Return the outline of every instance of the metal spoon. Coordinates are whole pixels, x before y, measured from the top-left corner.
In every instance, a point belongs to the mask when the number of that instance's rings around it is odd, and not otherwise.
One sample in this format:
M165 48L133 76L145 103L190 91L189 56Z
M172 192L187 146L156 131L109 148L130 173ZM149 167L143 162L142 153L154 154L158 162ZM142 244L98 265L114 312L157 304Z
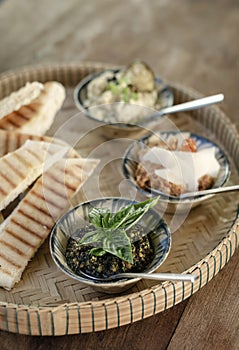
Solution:
M170 196L170 198L172 198L177 199L175 198L181 199L185 199L189 198L198 197L206 195L221 193L226 192L230 192L239 190L239 185L232 185L234 186L230 186L215 188L213 188L205 190L198 191L185 193L182 194L178 197L174 196Z
M218 94L214 95L198 99L180 104L175 105L168 107L163 108L159 110L153 114L148 117L143 118L143 122L153 121L153 120L168 114L172 114L173 113L187 111L197 109L213 104L220 102L222 102L224 98L224 94Z
M101 282L112 281L116 279L127 278L138 278L154 280L168 281L189 281L193 283L194 282L198 279L198 276L191 274L183 274L163 273L121 273L113 275L108 277L102 278L100 278L93 276L81 271L80 274L84 277L91 279L97 282Z
M155 195L162 196L162 194L164 198L166 198L174 200L178 200L183 199L183 200L198 197L214 194L218 194L220 193L238 191L239 189L239 185L233 185L231 186L221 187L204 190L197 191L184 193L178 196L163 193L155 189L148 187L146 187L146 190L150 192L152 191Z

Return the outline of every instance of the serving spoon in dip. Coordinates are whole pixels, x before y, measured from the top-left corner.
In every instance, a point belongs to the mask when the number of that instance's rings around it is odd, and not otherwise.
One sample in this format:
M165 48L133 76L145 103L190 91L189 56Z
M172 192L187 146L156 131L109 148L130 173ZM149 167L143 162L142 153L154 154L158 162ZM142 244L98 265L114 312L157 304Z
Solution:
M147 122L152 121L160 117L162 117L168 114L193 110L208 106L212 104L218 103L223 101L224 99L224 95L222 94L217 94L211 96L205 97L191 101L186 102L179 104L167 107L161 109L149 116L148 117L144 117L142 120L143 123Z
M80 271L80 275L89 279L93 280L97 282L107 282L117 280L123 278L138 278L154 280L169 281L190 281L191 283L195 282L198 278L198 276L191 274L185 274L163 273L127 273L119 273L112 275L111 276L102 278L93 276L82 271Z

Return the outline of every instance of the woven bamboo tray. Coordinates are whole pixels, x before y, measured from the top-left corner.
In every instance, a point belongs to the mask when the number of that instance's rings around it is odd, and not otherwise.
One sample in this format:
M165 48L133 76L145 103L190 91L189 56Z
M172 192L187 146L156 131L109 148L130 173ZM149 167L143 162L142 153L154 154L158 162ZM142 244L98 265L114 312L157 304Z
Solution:
M236 250L239 236L238 197L237 193L228 193L211 198L200 206L192 210L188 216L178 215L163 215L173 232L172 237L172 249L166 261L159 270L167 272L179 272L192 271L200 277L194 286L187 282L167 282L161 283L143 280L122 295L108 295L100 293L67 277L54 265L49 252L48 241L44 243L26 269L21 280L11 292L0 289L0 329L21 334L38 335L59 335L92 332L117 327L144 319L171 307L191 296L206 284L224 267ZM105 140L101 133L101 128L96 128L93 122L81 116L75 117L77 111L73 103L72 92L75 85L88 74L110 66L101 64L84 63L47 66L36 66L5 73L0 76L0 99L29 81L41 81L56 80L62 82L67 89L67 98L62 109L58 114L48 135L60 137L74 146L84 156L92 156L101 158L103 166L89 180L75 198L74 203L101 196L125 196L134 195L133 190L124 180L121 170L121 156L131 140ZM220 144L231 160L231 170L230 184L238 182L239 158L239 142L236 130L224 113L218 107L209 107L191 113L174 116L170 119L179 129L195 131L211 138ZM196 92L177 84L170 84L175 94L175 103L180 103L201 96ZM8 151L6 143L4 152ZM143 198L137 195L137 200Z

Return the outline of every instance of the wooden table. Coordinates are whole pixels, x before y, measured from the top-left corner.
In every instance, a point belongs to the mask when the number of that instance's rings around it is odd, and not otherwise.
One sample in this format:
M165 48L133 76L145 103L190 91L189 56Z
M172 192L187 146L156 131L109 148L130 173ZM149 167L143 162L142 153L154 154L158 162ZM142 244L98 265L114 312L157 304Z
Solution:
M132 1L94 0L88 1L78 0L58 1L5 0L0 3L0 27L1 37L0 72L25 65L50 62L95 61L108 62L116 64L126 64L136 58L146 61L154 70L167 79L190 86L206 95L221 92L226 95L222 108L234 123L238 125L237 115L239 108L238 88L239 74L239 48L238 44L239 22L239 3L233 0L219 0L215 2L202 1L198 2L186 0L176 1L151 0L146 2L142 0ZM205 349L230 350L239 348L239 304L238 300L239 282L239 253L237 252L223 270L206 286L189 299L162 313L128 326L97 333L58 337L33 337L0 332L1 349L42 349L47 348L73 349L77 348L96 349L177 349Z

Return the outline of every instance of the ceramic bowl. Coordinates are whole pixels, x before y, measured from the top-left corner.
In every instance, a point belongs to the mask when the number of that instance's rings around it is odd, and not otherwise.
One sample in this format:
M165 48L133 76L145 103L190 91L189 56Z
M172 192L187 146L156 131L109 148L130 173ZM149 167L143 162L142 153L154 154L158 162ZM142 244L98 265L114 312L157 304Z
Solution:
M132 279L122 279L111 282L99 282L77 275L71 270L66 261L65 254L67 243L69 238L74 236L77 230L85 226L88 220L89 209L93 207L98 207L109 208L112 212L116 212L126 206L135 202L129 199L119 198L102 198L83 203L75 207L64 215L60 219L54 226L50 236L50 251L53 259L57 266L61 269L63 273L84 284L91 286L99 291L107 293L120 293L134 285L134 284L140 280L139 278ZM154 248L154 257L150 265L144 272L151 273L155 271L165 260L170 250L171 244L171 235L167 225L159 214L151 208L144 216L139 223L149 235Z
M175 131L166 131L155 134L150 134L130 144L123 157L122 168L125 178L141 193L148 197L160 196L159 203L164 207L164 211L170 213L181 213L189 210L199 205L199 204L215 195L215 194L199 196L194 197L189 199L171 198L165 193L151 188L143 189L137 184L135 177L135 173L137 166L140 161L139 156L139 152L143 149L147 149L152 137L157 137L165 139L171 135L183 137L189 137L195 140L197 145L198 150L204 149L210 147L215 147L215 156L220 166L220 170L212 188L217 188L226 184L230 174L230 167L228 158L221 148L215 143L203 136L194 133Z
M90 109L85 107L85 102L87 98L87 88L89 83L98 76L104 72L102 71L88 76L77 85L74 90L73 96L76 107L87 117L94 121L101 129L101 133L108 139L112 138L121 137L130 137L134 138L142 136L144 134L148 133L148 128L153 125L158 121L151 122L149 125L147 122L138 124L114 123L110 123L106 121L100 120L94 115L94 110L102 106L96 106ZM173 94L171 90L161 79L156 77L155 82L160 88L158 100L162 108L172 106L174 99ZM153 115L154 112L155 114L155 110L138 105L138 107L136 102L134 105L127 105L127 106L138 109L139 114L147 110L147 114L151 110ZM116 74L120 69L107 69L107 71L111 71Z

